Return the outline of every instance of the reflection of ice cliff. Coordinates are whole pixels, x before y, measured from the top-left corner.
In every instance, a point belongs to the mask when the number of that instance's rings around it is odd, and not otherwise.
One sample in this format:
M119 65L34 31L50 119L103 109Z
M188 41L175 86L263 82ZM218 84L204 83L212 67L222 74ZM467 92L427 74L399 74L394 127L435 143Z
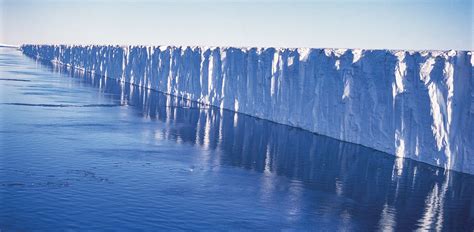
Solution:
M425 211L421 220L420 218L421 227L423 230L432 231L443 231L444 207L444 202L445 196L448 188L449 176L449 172L441 187L437 182L425 201Z
M89 46L25 45L21 48L26 55L64 64L116 79L205 103L281 123L306 129L324 135L374 148L401 157L405 157L464 172L474 173L474 79L471 74L473 65L470 52L456 51L399 51L377 50L307 49L244 48L213 48L199 47Z
M323 215L309 215L327 219L328 223L343 221L340 230L360 230L364 231L381 230L412 231L419 228L436 230L471 231L474 227L474 176L453 172L445 172L440 168L400 158L396 158L369 148L310 133L306 131L235 113L231 111L208 107L193 102L122 83L118 80L97 77L77 71L59 69L57 71L66 71L90 82L108 96L114 97L120 104L135 108L146 119L163 121L167 126L150 129L155 138L175 140L203 148L203 152L196 156L196 168L203 167L218 168L223 165L237 166L266 174L260 177L264 187L261 191L262 201L277 201L275 192L282 186L277 176L289 179L294 183L289 185L291 194L282 202L291 202L287 215L293 215L300 210L308 212L319 212ZM325 197L308 200L301 192L301 184L307 189L321 192ZM362 220L366 221L367 228L352 227Z

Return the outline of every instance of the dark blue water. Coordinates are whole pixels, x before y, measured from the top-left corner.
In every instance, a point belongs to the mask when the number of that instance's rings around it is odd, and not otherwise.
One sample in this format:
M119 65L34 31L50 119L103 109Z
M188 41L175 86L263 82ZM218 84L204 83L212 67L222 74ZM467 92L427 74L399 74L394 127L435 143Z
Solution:
M307 230L412 230L416 229L472 231L474 227L474 176L452 172L409 160L398 159L378 151L247 116L204 106L181 99L121 83L117 81L41 64L23 56L16 50L0 48L0 227L1 231L110 230L155 230L178 229L207 230L279 230L284 229Z

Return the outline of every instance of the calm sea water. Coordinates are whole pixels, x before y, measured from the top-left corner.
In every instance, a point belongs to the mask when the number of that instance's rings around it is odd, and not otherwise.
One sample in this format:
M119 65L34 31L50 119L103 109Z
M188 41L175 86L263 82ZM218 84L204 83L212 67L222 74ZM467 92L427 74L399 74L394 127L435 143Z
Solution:
M413 230L418 229L464 231L472 231L474 227L474 176L453 172L409 160L398 159L374 150L240 114L201 105L116 81L41 64L12 49L0 49L0 231L122 230L281 230L285 229L327 231Z

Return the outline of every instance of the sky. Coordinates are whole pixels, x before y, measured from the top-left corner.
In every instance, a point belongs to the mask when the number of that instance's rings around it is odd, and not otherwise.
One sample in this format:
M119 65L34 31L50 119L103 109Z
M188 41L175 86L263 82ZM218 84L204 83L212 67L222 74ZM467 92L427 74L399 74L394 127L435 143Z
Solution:
M474 50L473 41L474 34L473 23L474 6L471 0L337 0L200 0L136 0L4 0L0 0L0 43L18 45L27 43L40 44L69 44L176 45L286 47L394 49L439 49Z

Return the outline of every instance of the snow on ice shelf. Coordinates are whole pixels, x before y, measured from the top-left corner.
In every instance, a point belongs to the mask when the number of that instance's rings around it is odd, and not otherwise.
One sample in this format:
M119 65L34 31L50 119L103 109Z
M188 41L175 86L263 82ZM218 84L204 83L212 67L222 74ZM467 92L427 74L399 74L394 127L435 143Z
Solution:
M83 69L91 72L189 99L308 130L342 140L363 145L401 157L409 158L446 168L474 174L474 84L472 51L412 51L392 50L251 48L217 47L127 46L22 45L21 50L28 56Z

